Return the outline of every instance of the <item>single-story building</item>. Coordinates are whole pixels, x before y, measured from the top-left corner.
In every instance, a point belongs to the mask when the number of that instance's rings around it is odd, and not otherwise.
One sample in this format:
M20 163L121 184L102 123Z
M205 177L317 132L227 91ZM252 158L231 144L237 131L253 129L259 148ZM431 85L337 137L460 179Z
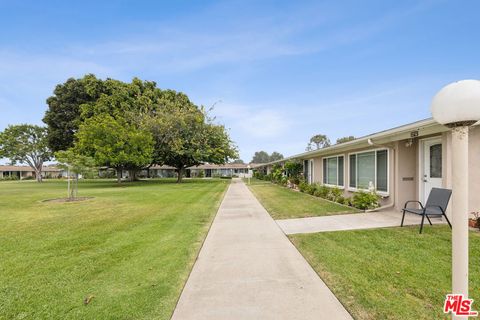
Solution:
M251 175L251 170L257 166L257 164L228 163L223 165L211 164L204 164L187 168L185 173L187 178L206 177L206 178L217 177L245 177L250 173ZM178 176L174 167L163 165L154 165L147 169L142 170L136 174L140 177L161 178L170 178ZM128 177L128 171L124 171L121 177Z
M0 179L13 178L11 177L21 180L26 178L35 177L35 171L29 166L24 166L0 165ZM55 166L44 166L42 170L42 178L57 178L63 175L63 171Z
M289 160L303 161L304 167L304 178L310 183L318 183L343 189L345 196L351 196L354 191L375 189L378 194L382 196L381 205L385 207L392 207L400 211L407 200L417 200L424 203L432 187L452 188L452 165L451 130L431 119L426 119L366 136L347 142L316 150L295 155L285 159L266 164L260 169L269 172L273 165L284 163ZM480 211L480 128L478 124L469 128L469 211Z

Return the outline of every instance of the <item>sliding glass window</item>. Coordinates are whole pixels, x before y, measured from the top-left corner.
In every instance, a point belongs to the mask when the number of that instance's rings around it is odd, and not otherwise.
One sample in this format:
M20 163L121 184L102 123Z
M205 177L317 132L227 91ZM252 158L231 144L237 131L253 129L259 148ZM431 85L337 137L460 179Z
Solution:
M352 154L349 157L349 169L350 174L349 185L351 188L368 190L369 189L375 189L381 192L388 192L388 150L384 149L380 150L370 151Z
M325 184L344 187L344 156L335 156L333 157L323 158L323 183Z

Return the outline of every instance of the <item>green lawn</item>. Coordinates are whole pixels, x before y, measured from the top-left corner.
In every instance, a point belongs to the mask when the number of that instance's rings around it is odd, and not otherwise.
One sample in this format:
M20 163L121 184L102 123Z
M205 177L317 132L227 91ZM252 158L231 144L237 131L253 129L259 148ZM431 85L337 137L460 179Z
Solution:
M66 196L66 181L50 181L39 184L35 182L0 182L0 319L169 319L201 245L229 182L225 180L188 180L179 185L170 180L129 183L119 187L111 180L80 182L79 196L92 196L96 198L74 203L46 203L41 200ZM84 297L95 296L87 306L83 304Z
M427 226L422 235L418 235L418 226L411 227L353 231L348 231L295 235L289 237L334 293L356 319L435 319L450 318L444 316L442 309L445 295L451 292L451 230L446 226ZM480 310L480 232L470 232L470 298L474 299L474 310Z
M348 213L353 213L358 211L352 208L331 202L315 197L264 181L255 179L251 179L250 189L274 219L282 219L297 218L343 214ZM246 179L244 183L249 183Z

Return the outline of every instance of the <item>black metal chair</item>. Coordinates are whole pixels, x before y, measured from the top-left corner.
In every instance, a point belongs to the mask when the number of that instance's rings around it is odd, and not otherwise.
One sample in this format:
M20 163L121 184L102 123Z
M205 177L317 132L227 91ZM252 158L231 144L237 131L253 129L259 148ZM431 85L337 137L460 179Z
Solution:
M452 193L451 189L436 188L432 188L426 203L425 206L419 201L407 201L403 209L403 214L402 218L401 227L403 227L404 220L406 211L414 214L421 215L422 217L420 229L420 234L422 233L424 222L425 216L427 219L431 226L433 224L428 216L444 216L451 229L451 224L445 213ZM407 208L408 203L418 203L421 207L420 209L412 208Z

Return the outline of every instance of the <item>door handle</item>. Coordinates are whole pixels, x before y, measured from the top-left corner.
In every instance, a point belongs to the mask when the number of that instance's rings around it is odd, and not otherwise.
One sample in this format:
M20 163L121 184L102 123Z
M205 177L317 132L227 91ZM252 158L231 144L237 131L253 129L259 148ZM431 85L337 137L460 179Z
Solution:
M429 181L427 179L423 179L423 183L424 181L425 183Z

